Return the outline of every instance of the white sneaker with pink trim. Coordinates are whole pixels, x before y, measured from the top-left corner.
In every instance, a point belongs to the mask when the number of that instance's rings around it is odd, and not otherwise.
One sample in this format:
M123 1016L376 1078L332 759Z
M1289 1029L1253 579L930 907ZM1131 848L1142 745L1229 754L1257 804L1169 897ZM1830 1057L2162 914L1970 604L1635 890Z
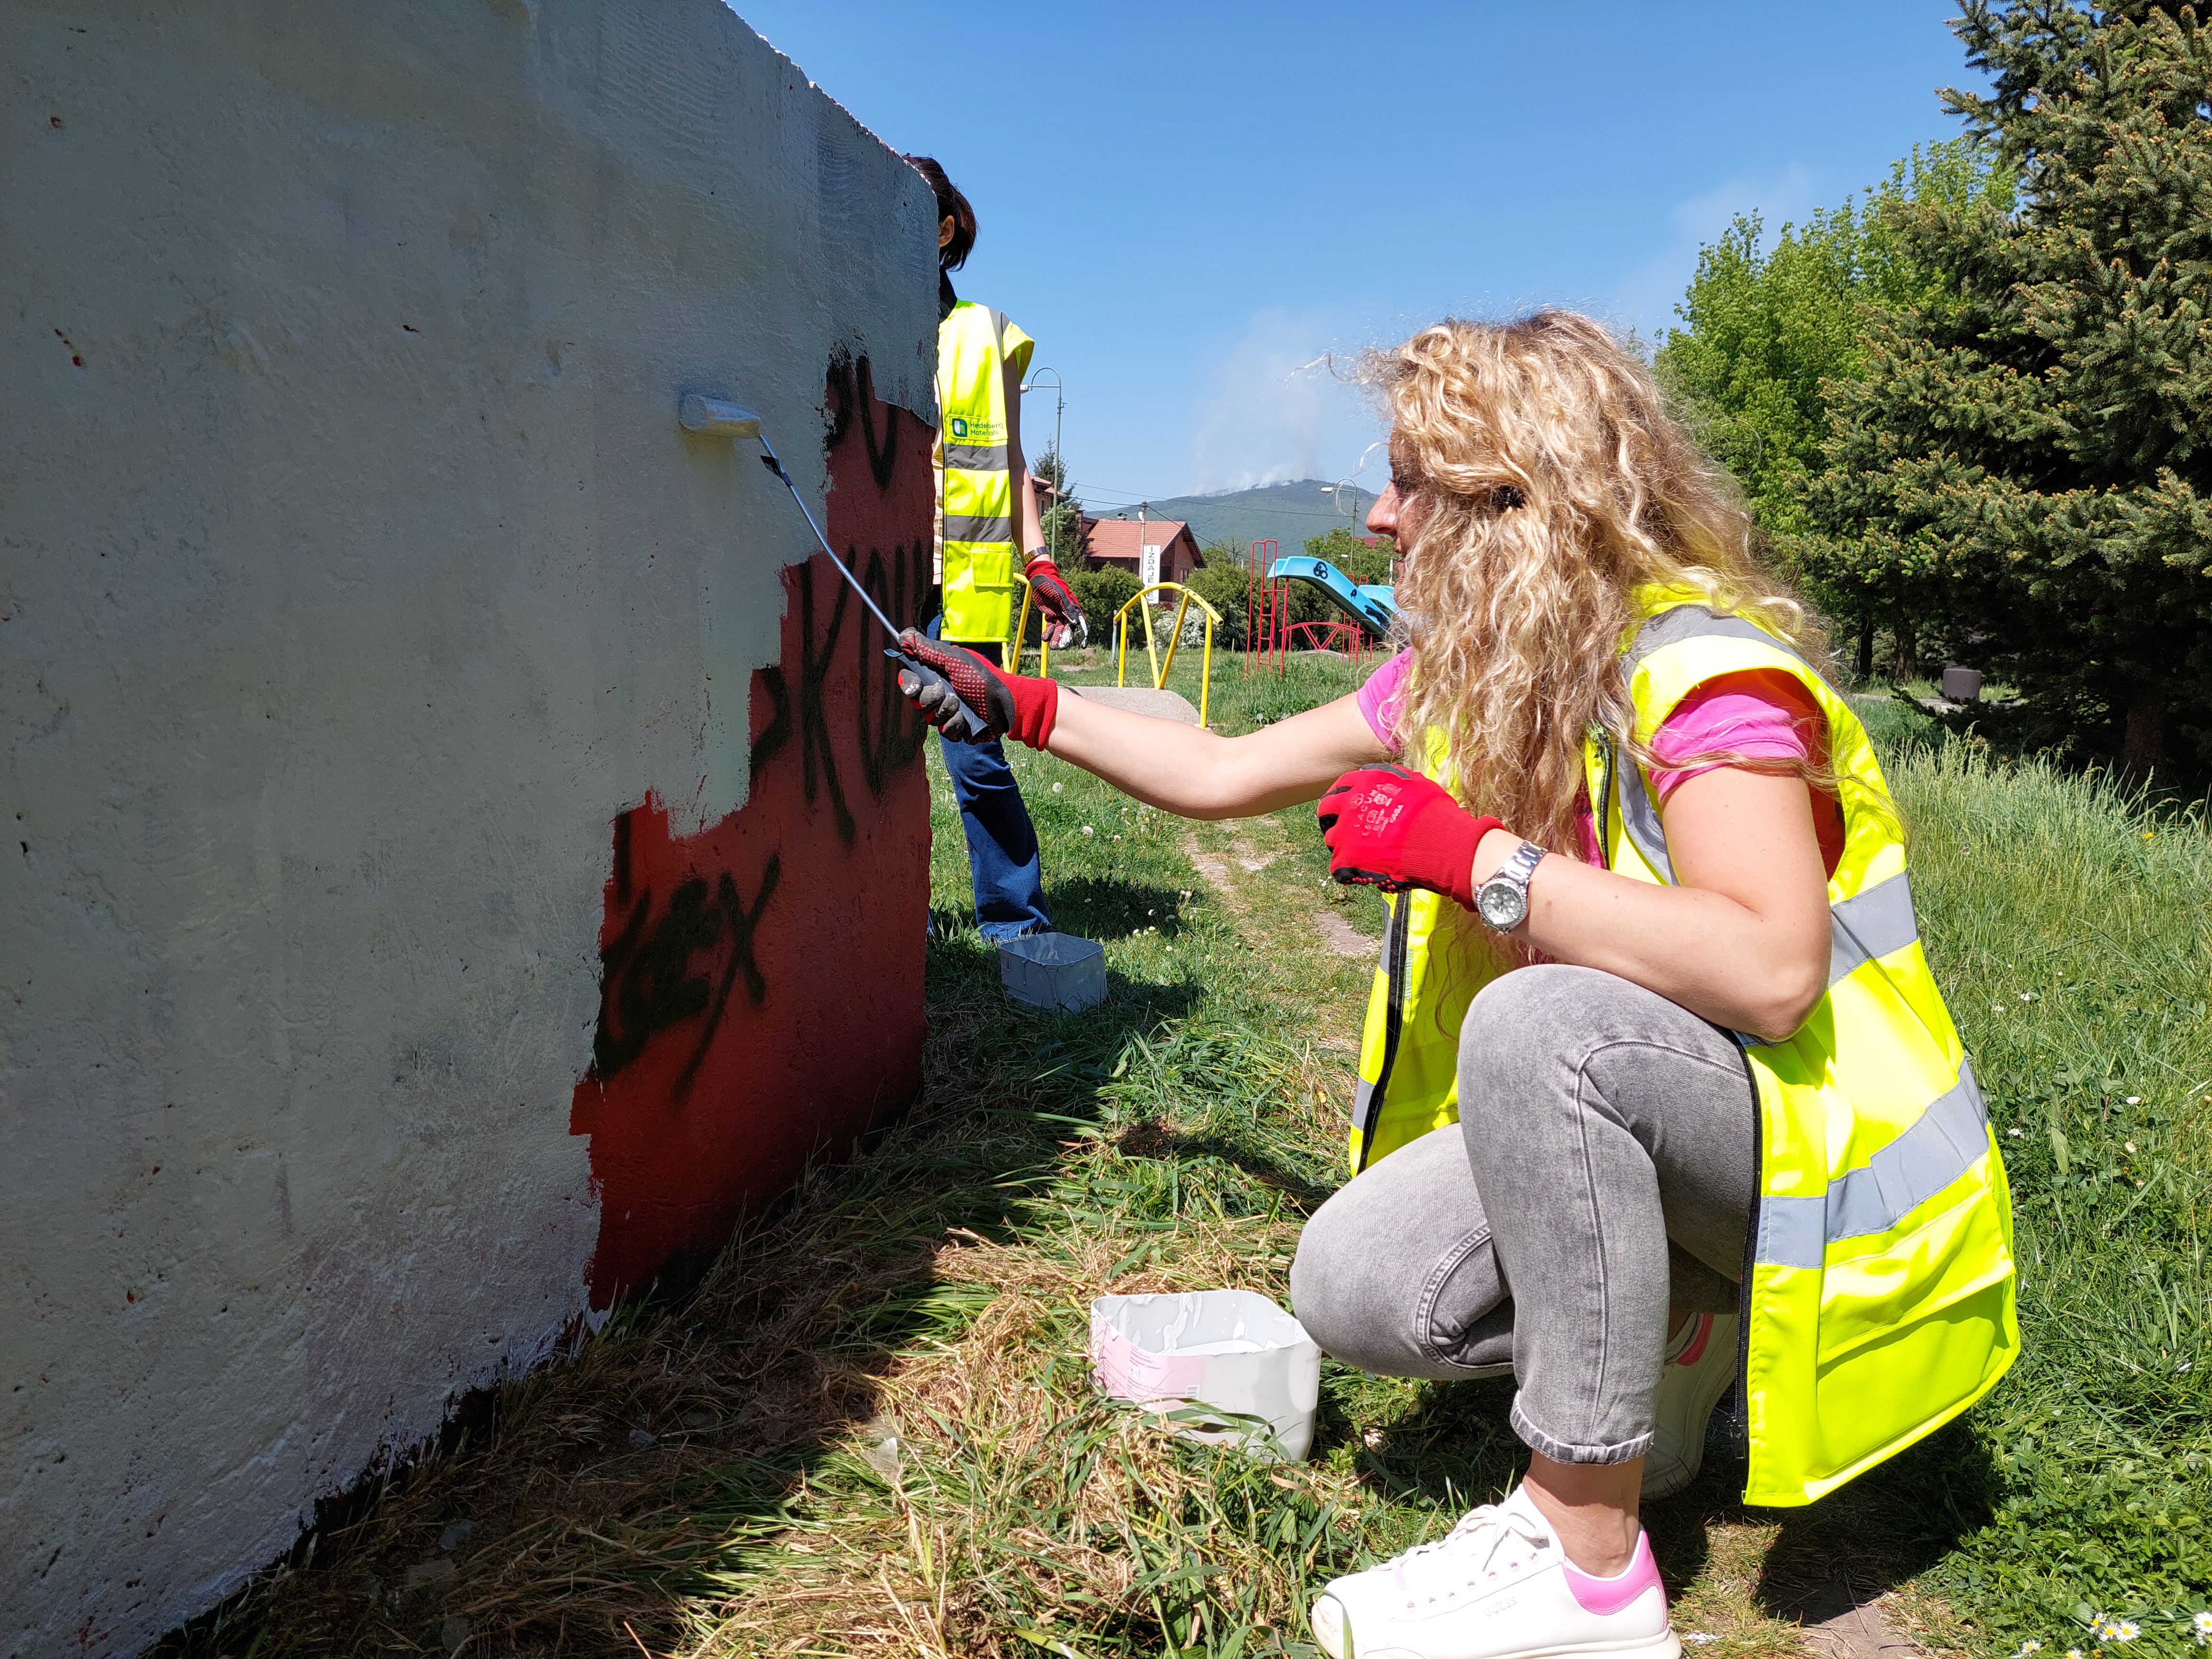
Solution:
M1644 1462L1640 1496L1646 1501L1668 1497L1687 1486L1700 1471L1712 1412L1736 1376L1738 1316L1705 1313L1692 1316L1668 1346L1655 1405L1656 1433Z
M1669 1623L1663 1589L1647 1537L1640 1534L1631 1565L1617 1577L1598 1577L1582 1572L1565 1559L1544 1517L1522 1486L1500 1505L1480 1507L1463 1518L1449 1535L1369 1570L1334 1580L1316 1597L1310 1616L1316 1640L1330 1659L1535 1659L1543 1655L1610 1654L1677 1659L1680 1647Z

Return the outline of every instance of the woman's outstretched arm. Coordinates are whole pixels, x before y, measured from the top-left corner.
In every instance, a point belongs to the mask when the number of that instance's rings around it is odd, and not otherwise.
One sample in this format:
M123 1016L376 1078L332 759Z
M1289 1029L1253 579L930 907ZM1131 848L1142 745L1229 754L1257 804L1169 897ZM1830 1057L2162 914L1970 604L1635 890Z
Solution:
M1231 738L1202 728L1109 707L1064 689L1047 747L1049 753L1091 772L1137 799L1187 817L1211 819L1256 816L1315 799L1350 768L1392 758L1350 695L1246 735Z

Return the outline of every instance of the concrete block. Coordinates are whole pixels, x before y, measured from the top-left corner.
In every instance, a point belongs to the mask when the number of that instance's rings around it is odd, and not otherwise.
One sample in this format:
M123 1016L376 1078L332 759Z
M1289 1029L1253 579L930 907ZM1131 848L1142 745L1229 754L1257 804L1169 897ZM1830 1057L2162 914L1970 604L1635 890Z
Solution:
M1097 687L1067 684L1063 689L1085 698L1111 707L1193 726L1198 725L1198 710L1177 691L1142 687Z
M678 425L686 392L724 394L759 411L813 509L896 617L911 619L929 579L935 204L923 179L718 0L357 0L346 6L21 0L0 6L0 249L11 320L0 345L0 807L13 842L0 911L0 1655L132 1655L296 1544L318 1503L425 1443L461 1395L544 1364L623 1292L715 1254L744 1206L764 1202L918 1087L929 839L921 732L793 501L753 454Z

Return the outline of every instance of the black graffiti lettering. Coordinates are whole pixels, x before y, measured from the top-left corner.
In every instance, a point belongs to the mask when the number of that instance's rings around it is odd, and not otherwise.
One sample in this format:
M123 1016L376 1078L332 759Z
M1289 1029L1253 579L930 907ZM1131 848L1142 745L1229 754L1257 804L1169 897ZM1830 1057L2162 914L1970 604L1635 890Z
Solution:
M679 884L656 921L650 890L638 895L621 935L602 950L602 1003L594 1042L594 1073L604 1083L636 1060L657 1036L704 1014L707 1024L676 1085L675 1098L682 1103L706 1058L738 981L755 1006L765 1001L769 987L756 955L756 932L781 880L781 854L770 854L751 902L744 902L732 876L725 871L712 885L702 876ZM693 958L720 945L726 936L728 952L720 969L694 973ZM628 836L627 815L617 821L617 848L623 847Z
M849 846L855 837L856 825L847 803L828 721L826 691L832 659L848 606L850 590L842 580L836 581L836 600L817 648L815 617L814 568L811 561L801 571L799 585L801 600L800 659L797 702L802 753L804 796L810 805L817 799L818 787L828 793L840 838Z
M700 1040L676 1085L676 1098L682 1103L709 1050L737 981L742 976L749 1001L757 1006L765 1000L768 986L756 958L754 941L757 925L780 881L781 854L774 854L763 867L759 885L750 906L744 903L732 878L725 871L718 879L717 899L720 920L727 925L732 941L728 959L720 975Z
M927 729L912 706L896 688L896 667L862 634L857 661L856 723L864 776L872 795L879 797L891 776L921 753ZM894 618L909 616L909 592L918 597L927 580L930 556L927 548L917 543L894 550L887 580L883 554L872 550L863 580L869 592Z
M713 990L710 978L690 972L690 959L700 950L711 947L722 929L721 915L708 907L708 884L701 878L679 885L659 921L651 921L652 892L640 895L622 933L602 951L602 1006L594 1040L594 1070L602 1081L616 1075L640 1055L655 1036L706 1011Z
M769 697L773 712L768 723L752 741L749 752L750 775L758 778L765 763L785 747L790 739L792 730L792 709L787 687L780 665L771 665L757 670L762 687Z
M857 418L872 475L879 495L887 493L896 473L899 459L898 430L902 411L896 405L884 404L884 425L879 437L870 410L877 404L870 360L864 354L856 360L842 352L831 361L828 374L828 394L832 408L831 422L825 441L825 451L834 451L848 434Z

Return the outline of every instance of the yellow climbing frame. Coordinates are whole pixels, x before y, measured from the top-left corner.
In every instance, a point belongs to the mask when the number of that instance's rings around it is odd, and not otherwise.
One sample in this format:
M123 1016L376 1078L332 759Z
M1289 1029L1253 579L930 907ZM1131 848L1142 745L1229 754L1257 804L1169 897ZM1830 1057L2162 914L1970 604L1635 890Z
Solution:
M1206 616L1198 725L1204 729L1207 723L1212 650L1215 624L1221 619L1213 607L1186 586L1164 581L1146 587L1121 608L1115 617L1116 684L1126 682L1127 617L1133 607L1143 617L1154 689L1163 689L1179 644L1188 607L1194 602ZM1174 615L1165 659L1160 656L1155 635L1150 596L1165 591L1182 595Z
M1033 591L1024 580L1021 608L1007 651L1006 658L1009 672L1019 673L1020 660L1032 608ZM1043 678L1050 678L1048 635L1051 623L1041 621L1038 645L1038 674Z

